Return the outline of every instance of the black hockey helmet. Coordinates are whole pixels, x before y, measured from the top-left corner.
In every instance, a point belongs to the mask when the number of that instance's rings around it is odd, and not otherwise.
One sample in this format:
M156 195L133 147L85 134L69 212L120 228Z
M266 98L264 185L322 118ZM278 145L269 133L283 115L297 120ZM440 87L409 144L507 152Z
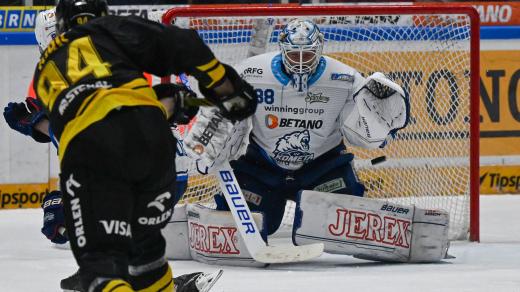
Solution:
M106 0L59 0L59 1L56 7L56 30L58 34L62 33L77 25L83 24L94 18L102 16L108 15L108 6Z

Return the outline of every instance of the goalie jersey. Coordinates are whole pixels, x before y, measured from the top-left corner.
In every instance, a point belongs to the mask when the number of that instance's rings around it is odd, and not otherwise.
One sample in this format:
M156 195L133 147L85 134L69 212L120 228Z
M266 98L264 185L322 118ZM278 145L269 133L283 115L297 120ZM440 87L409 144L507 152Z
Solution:
M299 92L292 86L291 77L284 71L281 55L277 52L264 54L249 58L236 67L241 76L255 88L259 103L253 119L252 142L258 145L264 153L272 162L285 169L295 170L341 144L343 136L348 134L343 133L342 124L352 111L356 110L356 104L353 98L354 91L366 80L356 70L336 60L326 56L322 56L315 72L309 76L307 92Z

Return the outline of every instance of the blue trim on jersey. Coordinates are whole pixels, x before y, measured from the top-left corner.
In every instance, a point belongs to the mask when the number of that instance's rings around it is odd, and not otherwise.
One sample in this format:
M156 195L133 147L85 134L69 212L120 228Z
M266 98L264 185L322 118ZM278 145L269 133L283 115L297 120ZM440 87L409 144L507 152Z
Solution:
M279 54L274 57L273 58L271 62L271 69L273 74L278 81L284 86L285 86L290 82L291 78L284 72L283 67L283 63L282 59L281 54Z
M176 176L176 180L177 182L186 181L188 180L188 176L187 172L177 172Z
M59 145L57 141L55 136L54 135L49 122L48 132L49 130L49 136L51 140L52 144L56 147L57 150L59 147Z
M315 72L311 75L308 81L308 87L309 87L315 83L322 75L325 70L327 63L324 57L323 56L321 57Z

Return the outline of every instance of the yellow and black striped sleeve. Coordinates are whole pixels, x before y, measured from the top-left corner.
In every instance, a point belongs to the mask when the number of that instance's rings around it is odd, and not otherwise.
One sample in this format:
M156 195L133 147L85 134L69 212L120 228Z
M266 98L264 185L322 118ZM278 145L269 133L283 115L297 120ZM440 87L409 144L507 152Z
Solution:
M207 88L212 88L218 85L224 78L226 70L216 58L210 49L199 36L195 30L163 25L137 17L123 17L111 16L99 21L99 25L108 26L102 22L110 22L110 33L113 39L117 41L140 69L158 76L165 76L173 74L187 73L195 77L201 85Z

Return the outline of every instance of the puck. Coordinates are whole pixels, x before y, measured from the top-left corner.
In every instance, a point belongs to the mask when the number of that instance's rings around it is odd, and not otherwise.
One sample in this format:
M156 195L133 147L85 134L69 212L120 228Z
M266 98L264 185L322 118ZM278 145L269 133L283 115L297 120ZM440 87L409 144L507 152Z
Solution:
M386 156L379 156L381 157L377 157L371 160L371 164L374 165L381 163L385 161L386 161Z

